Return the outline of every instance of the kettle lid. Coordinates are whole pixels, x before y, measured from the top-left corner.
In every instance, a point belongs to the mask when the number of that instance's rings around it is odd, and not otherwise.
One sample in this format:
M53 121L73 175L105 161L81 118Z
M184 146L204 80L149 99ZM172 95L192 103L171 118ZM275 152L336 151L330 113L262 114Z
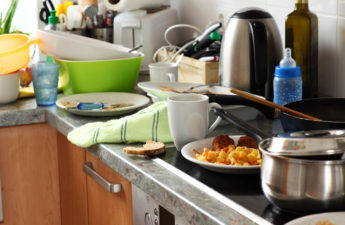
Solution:
M262 9L261 8L253 7L246 7L248 8L244 8L238 11L231 16L231 18L246 19L259 19L272 18L271 14L270 14Z

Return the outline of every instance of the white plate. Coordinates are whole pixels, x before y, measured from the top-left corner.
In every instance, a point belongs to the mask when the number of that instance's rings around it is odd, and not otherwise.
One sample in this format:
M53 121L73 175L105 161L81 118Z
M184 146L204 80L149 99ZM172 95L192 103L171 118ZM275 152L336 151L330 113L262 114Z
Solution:
M105 42L103 41L65 32L38 29L36 32L37 37L40 39L39 48L43 53L52 56L57 59L74 60L82 61L97 60L111 60L115 59L136 57L139 55L136 53L130 53L128 52L130 49L123 46Z
M164 88L165 87L173 88L175 90L183 91L195 86L199 84L191 83L169 82L141 82L139 83L138 84L138 88L139 87L146 92L152 97L157 99L152 99L155 101L166 101L169 96L175 95L180 94L175 92L169 91L165 91ZM196 93L208 91L215 94L220 94L233 95L235 94L231 93L229 88L220 86L210 86L205 85L205 86L198 87L193 89Z
M287 223L284 225L317 225L317 223L322 224L324 224L320 222L325 221L326 223L326 221L335 225L341 225L345 224L345 211L343 212L337 212L323 213L315 214L298 218Z
M201 161L195 158L195 154L194 149L201 153L203 152L203 148L206 147L211 148L214 137L210 138L204 139L192 142L187 144L182 148L181 152L182 154L186 159L203 167L206 169L216 172L222 173L233 174L248 174L259 173L260 171L260 167L259 165L251 166L243 166L223 165L206 162ZM244 135L240 135L236 136L228 136L230 137L237 143L238 139Z
M74 114L86 116L112 116L126 114L141 108L149 104L150 100L145 96L137 94L130 93L112 92L102 92L98 93L91 93L79 94L68 96L63 97L58 99L56 103L57 107L64 109ZM73 108L66 107L66 105L75 105L79 102L95 102L107 104L131 104L131 106L118 108L111 110L80 110Z

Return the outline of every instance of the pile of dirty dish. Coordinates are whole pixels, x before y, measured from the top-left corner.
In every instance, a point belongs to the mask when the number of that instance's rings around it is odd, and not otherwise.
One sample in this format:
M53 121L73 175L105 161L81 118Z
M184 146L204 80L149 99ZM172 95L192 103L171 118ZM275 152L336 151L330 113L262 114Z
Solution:
M62 83L62 88L65 95L70 95L79 93L102 92L133 92L138 76L144 55L142 53L117 45L65 32L46 30L37 30L34 38L23 34L8 34L0 36L0 104L4 104L12 102L17 99L19 92L19 75L18 70L27 67L30 61L30 44L38 44L38 47L42 53L54 59L60 66L59 83Z

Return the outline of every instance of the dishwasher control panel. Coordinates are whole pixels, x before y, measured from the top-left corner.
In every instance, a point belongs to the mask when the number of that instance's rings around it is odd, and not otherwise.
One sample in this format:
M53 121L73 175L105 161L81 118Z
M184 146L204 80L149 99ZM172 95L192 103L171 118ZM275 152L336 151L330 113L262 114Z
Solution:
M150 196L139 188L132 184L132 189L133 221L133 225L189 225L180 218L175 217L175 216L163 207Z

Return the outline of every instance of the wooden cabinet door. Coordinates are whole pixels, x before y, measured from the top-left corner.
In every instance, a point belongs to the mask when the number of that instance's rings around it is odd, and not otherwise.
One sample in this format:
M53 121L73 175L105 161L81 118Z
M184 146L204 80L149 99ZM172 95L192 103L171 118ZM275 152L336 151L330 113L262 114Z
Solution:
M94 180L91 177L87 176L88 198L88 203L89 225L132 225L132 206L131 187L131 183L106 165L87 152L86 155L86 161L91 162L94 170L101 176L108 181L112 183L121 183L122 189L120 193L111 193L106 190Z
M86 176L82 169L82 166L85 161L86 156L86 152L84 149L70 143L65 136L58 132L57 133L57 139L59 166L60 190L61 214L61 225L88 225L87 204L87 195Z
M47 124L36 124L30 125L0 128L0 173L2 184L2 193L4 220L4 225L61 225L60 214L59 181L56 142L56 131Z

